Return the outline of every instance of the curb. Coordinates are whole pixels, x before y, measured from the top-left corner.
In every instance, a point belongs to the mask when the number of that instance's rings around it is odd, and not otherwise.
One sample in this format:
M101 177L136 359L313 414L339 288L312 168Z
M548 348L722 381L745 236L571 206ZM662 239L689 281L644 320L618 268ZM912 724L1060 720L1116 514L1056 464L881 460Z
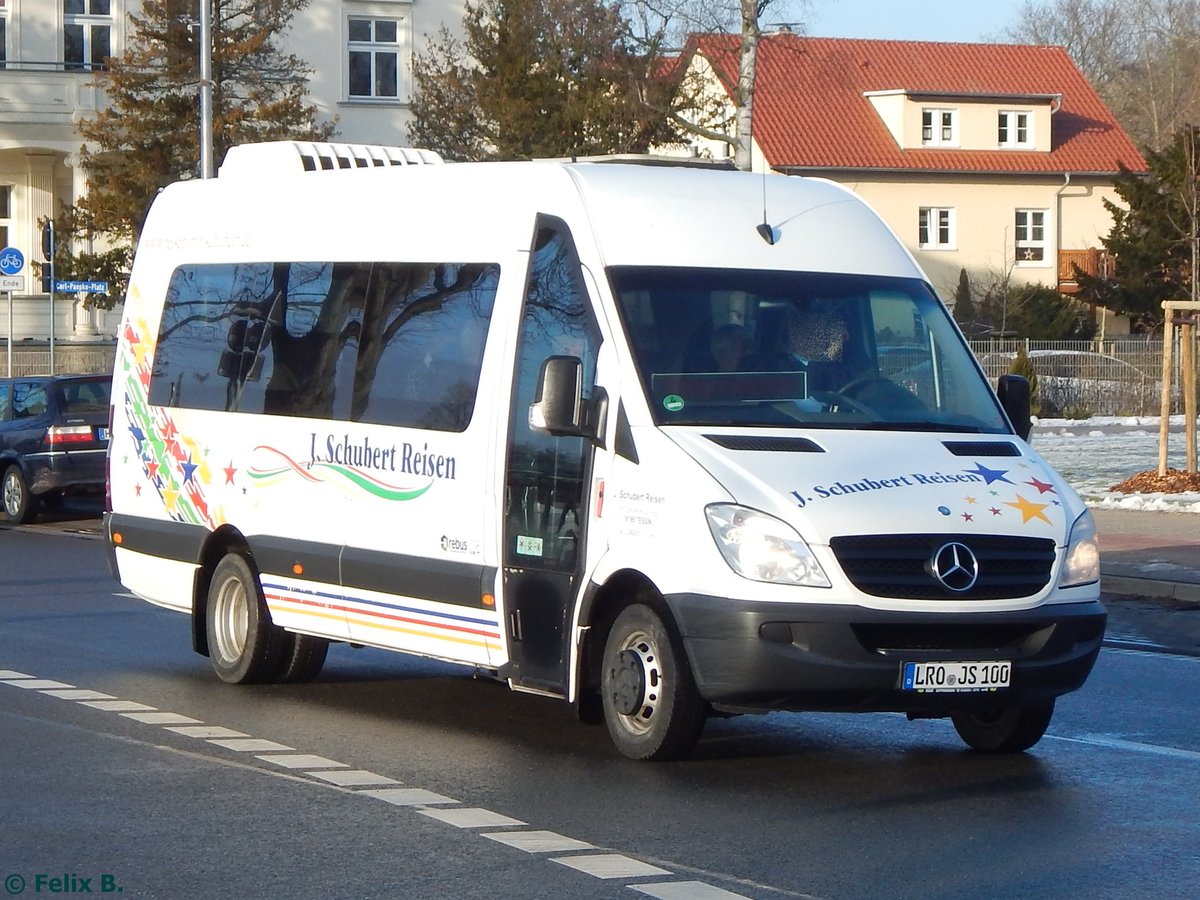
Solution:
M1102 592L1125 596L1175 600L1192 603L1200 603L1200 584L1187 582L1165 581L1157 579L1101 573L1101 588Z

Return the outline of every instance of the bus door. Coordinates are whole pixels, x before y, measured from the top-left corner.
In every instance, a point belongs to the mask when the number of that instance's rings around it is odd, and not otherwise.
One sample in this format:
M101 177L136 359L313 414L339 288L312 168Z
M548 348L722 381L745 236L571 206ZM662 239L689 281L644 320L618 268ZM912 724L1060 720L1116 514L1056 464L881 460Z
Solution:
M573 599L583 573L593 446L585 437L556 437L530 428L529 413L543 360L556 355L575 356L583 361L585 397L594 390L597 354L602 337L584 285L580 264L567 225L560 220L541 216L536 225L517 346L517 358L508 431L503 520L503 599L510 666L508 674L517 685L566 694Z

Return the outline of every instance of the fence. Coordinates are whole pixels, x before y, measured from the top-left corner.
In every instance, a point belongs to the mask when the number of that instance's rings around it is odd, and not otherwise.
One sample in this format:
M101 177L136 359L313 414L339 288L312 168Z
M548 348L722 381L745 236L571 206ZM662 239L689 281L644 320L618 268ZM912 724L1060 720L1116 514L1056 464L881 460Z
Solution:
M1161 414L1162 338L1127 338L1086 341L976 340L969 342L990 381L1009 371L1018 349L1024 347L1037 375L1037 394L1034 405L1041 416L1082 418L1092 415L1119 416L1149 416ZM1180 375L1176 353L1171 392L1171 412L1183 412Z
M116 345L114 341L95 343L80 343L63 341L55 343L54 354L54 373L87 374L107 374L113 371ZM13 344L11 372L15 376L34 375L50 373L50 358L48 342L43 341L18 341ZM0 340L0 377L8 375L8 345L6 340Z
M1162 339L1125 338L1088 341L974 340L969 343L991 383L1009 371L1019 348L1025 348L1037 374L1037 395L1034 402L1043 417L1130 416L1154 416L1161 412ZM115 356L115 342L85 343L64 342L55 345L55 370L60 373L111 373ZM47 342L21 341L13 345L13 375L45 374L50 371ZM1171 405L1172 413L1183 412L1179 363L1180 353L1175 353ZM7 343L0 340L0 377L8 372Z

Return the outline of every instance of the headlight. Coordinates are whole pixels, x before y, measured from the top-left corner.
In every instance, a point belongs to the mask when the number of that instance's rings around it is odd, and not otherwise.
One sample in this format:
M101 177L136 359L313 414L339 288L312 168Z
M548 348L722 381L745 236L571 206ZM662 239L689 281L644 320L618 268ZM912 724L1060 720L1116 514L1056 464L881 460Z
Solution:
M831 587L830 582L806 543L790 525L776 518L754 510L731 504L714 504L706 508L709 527L724 558L734 571L751 580L818 587Z
M1059 580L1059 587L1069 587L1098 581L1100 577L1100 560L1094 519L1090 511L1086 511L1074 522L1069 536L1065 564Z

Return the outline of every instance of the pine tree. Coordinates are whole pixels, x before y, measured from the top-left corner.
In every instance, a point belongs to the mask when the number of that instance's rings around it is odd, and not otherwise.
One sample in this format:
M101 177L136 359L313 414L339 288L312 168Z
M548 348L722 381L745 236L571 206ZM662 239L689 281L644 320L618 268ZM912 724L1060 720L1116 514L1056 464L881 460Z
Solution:
M965 335L970 336L976 317L976 313L971 294L971 289L969 277L965 268L961 268L958 283L954 297L954 304L952 312L954 318Z
M140 13L129 16L130 34L123 57L115 58L97 80L108 98L107 106L79 127L87 142L80 159L89 181L88 195L79 202L80 223L97 232L134 239L140 231L150 202L158 190L176 180L199 174L199 57L197 0L145 0ZM333 126L317 124L315 107L305 101L308 70L302 60L279 49L278 38L310 0L211 0L213 141L214 159L219 163L227 148L238 143L286 138L320 140L330 136Z
M467 4L463 20L464 40L460 41L444 29L426 52L414 58L414 90L410 141L454 159L513 159L641 152L667 127L663 116L641 100L645 91L667 90L655 78L633 76L639 66L625 46L626 27L615 9L597 0L482 0Z
M1114 223L1111 232L1101 243L1116 256L1116 274L1106 280L1079 272L1080 297L1131 317L1144 328L1153 328L1162 322L1162 300L1191 298L1195 282L1194 253L1200 234L1200 127L1188 127L1178 132L1172 144L1161 151L1147 153L1148 175L1133 174L1123 167L1113 184L1125 207L1105 201Z

